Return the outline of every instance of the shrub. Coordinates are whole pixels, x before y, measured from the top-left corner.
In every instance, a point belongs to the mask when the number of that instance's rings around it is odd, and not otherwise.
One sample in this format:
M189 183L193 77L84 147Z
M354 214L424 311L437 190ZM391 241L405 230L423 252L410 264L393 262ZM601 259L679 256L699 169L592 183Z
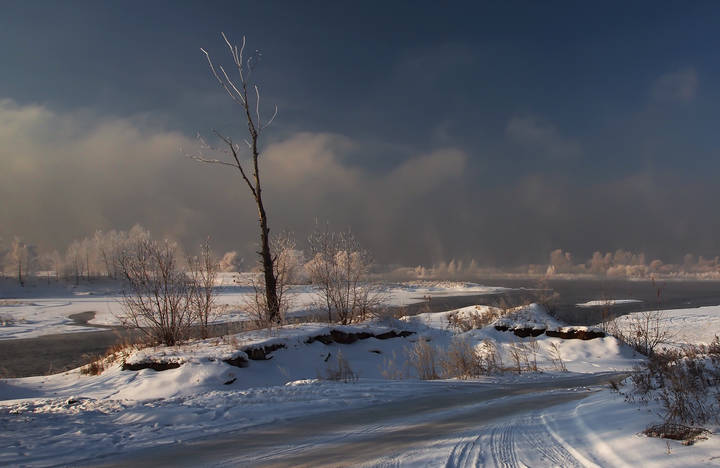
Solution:
M208 239L201 246L201 250L199 256L188 257L187 261L189 269L188 273L189 281L189 289L188 306L191 310L194 320L199 327L201 338L208 338L209 334L209 323L214 319L215 303L216 296L215 289L215 283L217 276L219 267L219 263L212 253Z
M384 300L377 287L368 280L372 259L368 251L362 248L351 231L336 233L331 232L326 228L318 228L308 239L312 256L305 266L312 283L317 289L319 306L327 311L328 321L339 320L343 325L359 320L364 320L369 316L374 316Z
M91 362L81 368L80 373L84 375L100 375L112 364L119 360L120 360L122 365L132 349L143 346L140 342L133 342L127 339L126 339L110 346L103 356L98 356Z
M400 367L398 364L398 358L396 352L397 351L393 351L390 358L383 358L383 363L381 369L381 375L385 378L391 380L399 380L404 378L406 374L404 367Z
M407 348L408 361L411 367L415 370L418 377L423 380L431 380L439 378L437 371L436 356L436 351L429 343L427 339L420 337L414 346Z
M277 303L277 311L268 306L265 276L261 274L251 281L254 293L245 303L250 316L259 328L268 328L282 324L286 319L287 313L292 305L289 290L291 285L296 279L300 262L297 253L295 241L290 233L284 232L277 236L273 236L270 241L272 251L274 252L273 273Z
M144 237L137 240L132 247L123 252L118 262L125 282L123 292L123 305L124 313L120 316L121 322L124 326L138 329L154 343L160 343L171 346L189 337L192 325L199 324L203 337L208 334L208 322L212 318L215 296L214 284L217 268L208 244L204 244L200 257L187 259L191 271L187 272L180 269L178 262L178 248L176 244L167 240L157 241Z
M481 344L479 350L486 374L491 374L503 369L502 357L497 348L495 342L489 339L485 339Z
M464 379L478 376L484 373L481 357L468 340L460 337L454 337L439 359L440 367L444 378L457 378Z
M720 402L718 390L720 382L720 342L717 337L710 345L688 346L680 350L667 350L656 352L644 363L637 367L631 378L633 388L629 398L638 398L642 401L657 400L662 405L665 422L678 424L682 423L697 424L713 420L720 421Z
M509 351L514 367L511 369L519 374L524 371L529 372L538 372L539 369L537 363L538 343L533 337L527 343L516 341L509 346Z
M649 437L663 438L682 441L684 445L691 445L696 441L700 439L705 439L709 431L702 428L686 426L687 425L668 423L662 423L664 424L652 425L642 432Z
M556 370L563 372L567 372L568 371L564 361L562 358L561 353L556 343L551 343L550 348L550 358L554 365Z
M132 250L122 254L120 264L126 284L123 294L123 302L125 314L121 317L123 324L140 330L153 341L171 346L185 338L193 321L193 316L189 308L190 286L187 276L177 267L177 245L168 241L160 242L147 239L139 240Z
M326 370L324 378L327 380L338 381L342 381L346 383L357 381L357 374L352 369L347 359L343 356L342 351L338 351L336 359L336 365L328 364L328 368Z
M466 332L475 329L480 329L488 325L502 316L508 309L502 309L493 307L489 307L486 312L477 309L474 311L461 313L457 312L449 315L447 318L449 326L461 332Z
M105 369L104 360L96 360L86 365L81 368L80 373L84 375L100 375Z

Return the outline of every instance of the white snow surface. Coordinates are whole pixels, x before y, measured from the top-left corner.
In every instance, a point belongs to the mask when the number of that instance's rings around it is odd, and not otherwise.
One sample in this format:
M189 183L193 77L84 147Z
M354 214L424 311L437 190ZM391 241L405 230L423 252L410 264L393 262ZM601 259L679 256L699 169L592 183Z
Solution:
M642 302L641 300L631 299L610 299L606 300L594 300L588 301L584 303L579 303L575 305L582 307L597 307L618 305L620 304L637 303Z
M28 291L18 287L0 293L0 339L31 338L51 334L98 331L98 328L79 325L68 317L74 314L93 311L94 317L87 323L102 326L117 326L121 324L120 318L123 314L122 297L115 284L105 282L95 285L83 285L77 288L67 288L35 286L30 292L36 297L26 298ZM502 287L484 286L473 283L447 282L413 282L382 285L381 292L388 306L402 306L424 301L428 297L436 296L489 294L507 289ZM248 320L248 316L244 311L246 303L253 293L252 288L245 286L232 286L232 277L223 276L216 303L224 313L214 319L215 323ZM314 314L318 296L313 286L295 286L290 289L291 305L290 313L296 315Z
M662 310L657 313L659 320L659 327L663 330L667 330L670 336L670 342L665 344L673 346L681 346L685 344L710 344L716 336L720 336L720 306L706 306L694 308ZM634 320L639 319L648 312L638 312L618 317L617 321L619 326L627 329ZM656 312L650 310L649 314L655 314Z
M118 360L97 376L82 375L78 369L56 375L0 380L0 465L38 466L83 463L96 464L103 455L127 456L144 449L155 449L242 430L243 437L268 426L281 428L297 420L332 420L355 408L370 408L392 403L399 415L377 423L360 423L340 434L314 435L312 442L285 448L288 457L299 450L321 449L358 440L380 440L432 427L421 443L400 445L394 452L370 451L363 466L701 466L719 465L720 445L716 433L688 448L671 441L669 455L666 441L637 434L656 420L657 407L631 404L606 388L563 386L562 380L601 372L630 370L641 358L610 336L586 341L546 337L519 338L511 332L499 331L493 326L562 328L540 305L523 307L483 328L462 332L449 327L449 314L490 314L493 309L483 306L347 326L318 323L286 326L273 330L245 332L228 337L191 342L181 346L129 350L125 362L178 362L180 367L159 372L153 370L123 371ZM472 381L419 381L402 361L407 349L422 337L439 349L458 337L480 347L485 340L494 340L506 364L510 362L508 351L512 344L533 340L537 343L540 374L499 374ZM471 406L407 415L401 411L412 400L425 396L441 401L453 391L475 385L480 389L508 388L517 390ZM334 330L346 333L414 332L406 338L362 339L350 344L308 342L308 338L327 334ZM272 352L270 360L251 360L245 368L230 366L222 360L243 355L243 348L284 345ZM323 380L337 365L341 354L358 378L348 382ZM716 315L717 308L696 313L674 311L678 327ZM551 361L550 346L556 344L570 373L558 372ZM405 379L386 380L383 374L394 361ZM442 425L448 417L464 417L471 426ZM494 418L483 418L495 408L505 408ZM227 460L219 466L245 465L239 460ZM720 321L712 321L710 326L720 332ZM539 388L529 394L521 388ZM552 383L554 390L541 390ZM707 327L706 321L694 326Z

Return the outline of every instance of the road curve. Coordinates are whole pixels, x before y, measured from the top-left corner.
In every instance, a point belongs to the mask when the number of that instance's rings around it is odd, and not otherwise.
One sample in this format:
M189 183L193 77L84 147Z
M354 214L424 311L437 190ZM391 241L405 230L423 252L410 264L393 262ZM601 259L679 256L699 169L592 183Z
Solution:
M446 466L523 466L517 458L516 447L536 447L547 465L578 466L586 464L552 438L552 434L539 423L541 410L559 404L584 398L593 391L590 387L604 384L620 374L614 373L577 374L531 382L500 384L461 382L440 382L432 392L414 399L342 411L334 411L291 419L281 424L263 425L214 437L136 451L117 456L84 461L89 466L254 466L258 467L388 465L399 464L402 454L439 439L458 436L460 440L448 455ZM512 429L520 421L525 428L536 428L522 434ZM521 444L516 443L518 436L527 439ZM475 437L461 436L474 433L482 434Z

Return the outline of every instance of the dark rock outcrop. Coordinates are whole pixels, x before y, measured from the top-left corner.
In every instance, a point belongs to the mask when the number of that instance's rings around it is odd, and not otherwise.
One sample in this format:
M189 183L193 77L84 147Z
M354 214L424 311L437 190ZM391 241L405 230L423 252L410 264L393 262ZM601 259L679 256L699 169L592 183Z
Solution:
M359 332L355 333L332 329L329 334L325 334L316 336L311 336L304 341L309 344L318 341L328 345L333 343L346 344L350 344L360 340L371 338L382 340L401 337L406 337L415 333L407 330L398 332L393 330L375 335L375 334L368 332Z
M573 329L557 330L530 328L512 328L512 329L505 325L495 325L496 330L505 332L510 331L520 338L531 337L536 337L545 334L549 337L555 337L565 339L572 339L589 340L597 338L602 338L606 336L604 332L597 330Z
M247 358L243 356L239 356L234 358L223 360L223 362L232 366L239 367L241 368L248 367L249 363Z
M157 371L162 371L171 369L175 369L180 367L181 363L175 362L151 361L153 362L143 362L131 364L123 363L122 370L126 370L137 371L144 369L151 369Z
M591 340L597 338L602 338L606 336L604 332L597 330L570 329L565 331L557 330L547 330L546 335L550 337L556 337L564 339L570 339Z
M254 360L267 360L272 359L271 353L279 349L282 349L286 347L283 343L275 344L257 347L249 347L241 349L247 354L249 359Z

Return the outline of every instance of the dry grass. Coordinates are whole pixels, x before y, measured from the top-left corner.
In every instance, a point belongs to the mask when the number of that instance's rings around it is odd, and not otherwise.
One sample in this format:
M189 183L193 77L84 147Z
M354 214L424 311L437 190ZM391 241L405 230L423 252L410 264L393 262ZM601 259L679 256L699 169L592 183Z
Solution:
M633 387L632 392L627 395L629 399L637 398L641 401L658 400L662 406L665 422L679 424L700 424L710 421L720 422L720 340L717 336L710 345L688 346L680 350L666 350L653 353L647 361L638 367L631 377Z
M443 377L449 378L453 377L463 379L475 377L484 373L481 356L468 340L463 338L455 337L444 351L439 358L440 367Z
M492 306L486 310L476 309L475 311L462 313L457 312L448 316L447 319L450 327L461 332L466 332L475 329L480 329L488 325L499 318L511 312L512 308L503 306L498 308Z
M509 352L513 365L510 369L519 374L523 372L538 372L537 357L539 350L537 342L534 338L530 338L527 342L516 341L509 346Z
M106 369L104 360L100 359L92 362L81 368L80 373L84 375L92 375L94 376L99 375Z
M485 340L480 346L473 346L469 340L464 338L455 337L444 351L443 349L439 354L438 360L440 365L442 378L456 378L460 379L475 378L485 375L489 375L498 371L501 366L501 358L493 341Z
M682 424L664 423L663 424L655 425L648 427L643 433L649 437L662 438L681 441L685 445L692 445L695 441L707 439L707 435L711 432L703 428L687 426Z
M383 377L389 380L399 380L404 379L407 375L406 361L403 365L400 365L396 351L393 350L392 355L388 358L383 358L383 363L381 369L381 373Z
M431 346L426 338L422 337L412 347L407 348L408 362L410 367L414 369L418 377L423 380L432 380L440 378L437 371L436 350Z
M127 358L133 350L143 347L146 343L139 341L133 341L126 339L113 345L106 351L104 355L99 356L91 362L80 369L81 375L99 375L114 364L119 361L122 366Z
M556 343L550 343L550 359L553 363L555 370L562 372L568 372L568 370L563 359L560 351Z
M324 375L322 378L333 381L342 381L346 383L357 381L358 377L356 373L352 369L347 359L343 356L342 351L338 351L335 361L335 366L329 363Z
M407 361L407 367L414 370L417 377L423 380L430 380L444 378L468 379L492 374L502 370L502 360L494 342L490 340L484 340L480 345L474 346L469 339L455 336L446 348L434 347L425 339L421 338L412 346L406 349ZM402 378L403 373L396 363L396 358L393 354L393 359L385 361L384 375L388 378Z

